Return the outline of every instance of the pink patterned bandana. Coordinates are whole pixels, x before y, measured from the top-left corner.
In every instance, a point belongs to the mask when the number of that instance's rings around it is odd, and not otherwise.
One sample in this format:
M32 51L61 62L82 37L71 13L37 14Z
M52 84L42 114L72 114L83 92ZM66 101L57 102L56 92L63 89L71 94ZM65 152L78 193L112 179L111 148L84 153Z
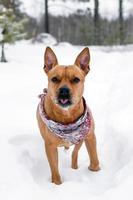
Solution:
M48 129L57 136L62 139L73 144L77 144L82 140L85 138L85 137L89 132L91 125L91 116L90 111L86 104L85 100L83 97L85 112L84 110L84 114L76 121L72 123L66 124L66 125L52 120L48 117L44 109L44 105L45 97L47 93L47 89L44 89L44 93L40 95L39 96L40 100L41 98L39 105L39 113L43 122L47 125Z

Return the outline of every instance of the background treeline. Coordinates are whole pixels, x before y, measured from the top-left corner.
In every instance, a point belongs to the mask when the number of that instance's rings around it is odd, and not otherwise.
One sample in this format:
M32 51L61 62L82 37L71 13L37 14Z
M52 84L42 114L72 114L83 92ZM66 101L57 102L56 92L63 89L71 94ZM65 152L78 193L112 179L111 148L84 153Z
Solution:
M48 4L49 0L45 0L45 13L44 15L41 19L39 24L38 25L38 32L42 32L44 31L53 35L57 38L59 42L62 41L67 41L73 43L71 44L94 45L105 45L124 44L128 44L133 43L133 18L132 16L128 14L128 18L124 19L124 14L125 10L124 3L126 3L125 0L116 0L118 4L119 9L118 10L118 18L116 19L113 18L109 20L106 18L102 18L102 13L99 12L100 3L101 5L105 1L93 0L94 5L94 9L92 12L89 8L84 11L81 9L77 10L77 12L66 17L62 16L56 17L51 16L48 12L49 9ZM81 1L88 2L91 0L78 0ZM44 25L45 23L45 28L41 25ZM67 2L67 0L64 1Z
M102 13L99 12L100 5L99 0L94 0L94 10L87 9L83 11L83 10L79 9L76 13L72 14L67 17L63 16L52 16L49 12L49 0L41 0L44 5L44 14L37 19L32 17L28 16L28 14L24 12L20 9L21 4L20 0L0 0L0 30L1 34L0 39L0 43L2 44L2 48L4 48L4 44L16 41L18 39L23 39L36 38L37 35L41 33L50 33L56 38L58 42L65 41L69 42L76 45L108 45L125 44L129 44L133 43L133 16L128 14L128 18L124 18L124 4L125 0L117 0L119 5L118 14L118 18L116 19L113 18L109 20L109 19L101 17ZM83 1L89 2L89 0L78 0ZM107 0L103 0L100 4L105 3L103 2ZM67 3L67 0L64 1Z
M94 24L94 20L93 16L90 12L86 12L85 16L83 14L79 12L71 15L67 17L60 16L56 17L49 15L49 29L51 34L56 37L59 42L62 41L66 41L75 44L87 45L87 44L91 45L95 44L102 45L107 45L120 44L120 36L119 23L119 19L114 19L110 20L103 18L100 17L99 22L99 28L97 31L98 36L98 41L96 41L96 32ZM133 16L130 16L124 20L123 27L123 39L122 43L124 44L128 44L133 43ZM37 34L40 33L44 32L44 17L42 17L40 21L40 22L37 23L38 28L37 29Z

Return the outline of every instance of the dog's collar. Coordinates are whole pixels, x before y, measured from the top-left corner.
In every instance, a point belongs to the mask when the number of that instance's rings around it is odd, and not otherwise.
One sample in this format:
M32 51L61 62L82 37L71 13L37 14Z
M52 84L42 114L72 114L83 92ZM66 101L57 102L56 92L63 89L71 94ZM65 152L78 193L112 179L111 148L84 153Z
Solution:
M58 122L56 122L50 119L47 115L44 109L44 105L45 97L47 93L47 89L44 89L43 94L39 95L40 100L41 98L39 105L39 113L43 122L46 124L50 131L56 135L57 136L64 140L74 144L78 144L79 142L85 138L85 137L89 132L91 125L91 114L89 108L87 107L85 99L83 98L85 110L83 115L73 123L70 123L66 125Z

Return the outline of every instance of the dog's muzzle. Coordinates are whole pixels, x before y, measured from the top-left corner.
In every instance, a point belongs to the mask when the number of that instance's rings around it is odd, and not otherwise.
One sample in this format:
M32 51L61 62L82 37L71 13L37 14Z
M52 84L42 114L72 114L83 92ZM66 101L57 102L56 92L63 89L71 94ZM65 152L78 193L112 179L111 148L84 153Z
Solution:
M72 104L71 99L70 89L66 86L62 86L64 87L59 88L58 97L57 96L58 102L58 104L63 107L66 107L71 105Z

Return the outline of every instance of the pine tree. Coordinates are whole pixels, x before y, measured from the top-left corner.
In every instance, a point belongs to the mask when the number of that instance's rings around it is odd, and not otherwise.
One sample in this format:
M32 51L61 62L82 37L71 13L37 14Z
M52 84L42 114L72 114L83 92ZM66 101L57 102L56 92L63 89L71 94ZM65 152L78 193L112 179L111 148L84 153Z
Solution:
M94 44L99 45L100 43L100 23L99 8L99 0L94 0Z
M123 10L123 0L119 0L119 34L120 44L123 44L124 42L124 23Z
M49 20L48 7L48 0L45 0L45 32L48 33L49 33Z
M24 37L24 24L26 23L26 19L24 19L18 20L17 15L15 13L15 4L12 4L18 1L14 0L0 0L0 42L2 47L1 54L1 62L5 62L7 61L5 55L4 46L5 48L5 43L12 43L16 41L18 39L20 39Z

